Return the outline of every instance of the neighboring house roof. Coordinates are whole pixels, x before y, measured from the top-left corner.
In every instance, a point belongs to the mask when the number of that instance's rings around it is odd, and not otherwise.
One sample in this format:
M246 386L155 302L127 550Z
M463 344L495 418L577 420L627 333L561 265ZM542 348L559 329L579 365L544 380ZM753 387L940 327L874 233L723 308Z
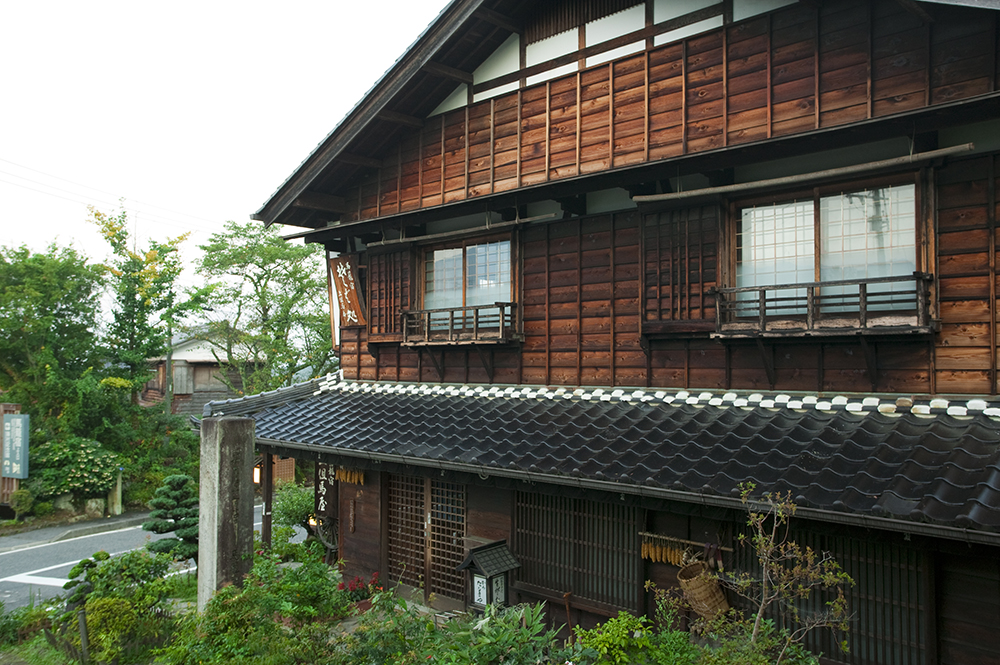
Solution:
M339 382L334 379L313 381L270 393L206 405L205 415L253 415L259 442L285 448L322 451L345 458L398 463L740 509L740 485L749 481L772 492L790 492L802 517L1000 544L1000 406L976 399L953 402L937 399L915 402L908 398L826 398L783 395L582 389L512 388Z
M213 346L210 342L200 339L190 338L185 340L175 342L172 351L172 359L174 362L181 361L196 363L217 363L218 361L213 351ZM164 361L166 356L161 356L150 360L153 362Z

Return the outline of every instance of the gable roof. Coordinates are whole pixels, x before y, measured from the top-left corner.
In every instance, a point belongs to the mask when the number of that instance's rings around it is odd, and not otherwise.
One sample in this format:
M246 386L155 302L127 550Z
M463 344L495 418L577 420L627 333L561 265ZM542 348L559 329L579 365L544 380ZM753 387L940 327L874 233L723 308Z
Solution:
M268 224L281 223L316 229L326 225L325 218L294 204L310 187L316 192L331 191L361 170L373 168L378 155L401 139L403 133L423 124L423 120L454 91L462 76L469 77L513 32L523 32L523 24L552 4L535 0L452 0L416 40L271 196L251 218ZM931 0L932 3L995 9L1000 8L1000 0ZM620 9L621 0L587 0L583 2L595 12L607 14ZM928 2L910 4L915 12L925 12L920 7Z
M977 399L954 403L939 399L915 403L908 399L859 399L725 394L514 388L355 383L329 378L262 395L208 404L204 415L253 415L259 443L282 448L325 453L350 463L388 462L723 507L741 508L740 485L749 481L772 492L791 492L800 516L1000 545L1000 408Z

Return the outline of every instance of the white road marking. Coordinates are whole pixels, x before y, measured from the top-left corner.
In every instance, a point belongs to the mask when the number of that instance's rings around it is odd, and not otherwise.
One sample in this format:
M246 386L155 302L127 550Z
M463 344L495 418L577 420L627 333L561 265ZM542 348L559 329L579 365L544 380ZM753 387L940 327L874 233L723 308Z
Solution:
M89 538L123 532L141 528L138 526L133 526L120 529L79 536L72 538L33 545L4 552L0 552L0 556L23 552L43 547L58 545L65 543L70 543L74 541Z
M1 579L0 582L11 582L41 586L51 586L61 588L68 582L68 579L64 579L38 576L27 574L21 574Z

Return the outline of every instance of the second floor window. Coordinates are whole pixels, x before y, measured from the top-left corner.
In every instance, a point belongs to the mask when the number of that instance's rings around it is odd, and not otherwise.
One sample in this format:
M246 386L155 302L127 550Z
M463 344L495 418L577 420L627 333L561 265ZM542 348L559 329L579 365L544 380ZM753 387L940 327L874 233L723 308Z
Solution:
M465 308L511 301L511 260L509 239L491 242L470 244L452 248L428 250L425 255L424 270L424 309Z
M886 277L911 275L916 269L916 197L914 184L907 184L838 193L781 203L742 208L736 238L736 287L754 287L848 280L861 281ZM901 282L872 284L872 291L892 291L912 288ZM803 297L802 288L776 291L777 298ZM832 285L823 287L823 293L828 296L850 287ZM746 291L744 298L756 297Z

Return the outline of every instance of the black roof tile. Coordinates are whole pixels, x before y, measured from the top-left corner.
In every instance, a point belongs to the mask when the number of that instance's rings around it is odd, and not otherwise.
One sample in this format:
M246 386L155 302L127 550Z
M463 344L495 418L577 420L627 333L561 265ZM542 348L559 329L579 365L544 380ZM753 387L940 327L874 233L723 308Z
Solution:
M741 483L754 481L760 489L788 491L804 506L824 511L872 515L981 530L1000 530L1000 408L990 405L967 416L919 415L909 412L881 413L876 409L894 409L894 400L880 402L859 413L840 408L821 411L809 403L802 408L735 406L731 393L711 406L706 399L662 392L651 401L604 399L609 393L567 395L539 388L534 396L517 396L490 389L448 390L430 386L348 383L325 379L254 397L208 404L205 414L254 414L258 437L269 441L406 459L413 464L463 463L482 470L501 469L516 473L615 482L623 488L662 488L694 495L735 496Z

